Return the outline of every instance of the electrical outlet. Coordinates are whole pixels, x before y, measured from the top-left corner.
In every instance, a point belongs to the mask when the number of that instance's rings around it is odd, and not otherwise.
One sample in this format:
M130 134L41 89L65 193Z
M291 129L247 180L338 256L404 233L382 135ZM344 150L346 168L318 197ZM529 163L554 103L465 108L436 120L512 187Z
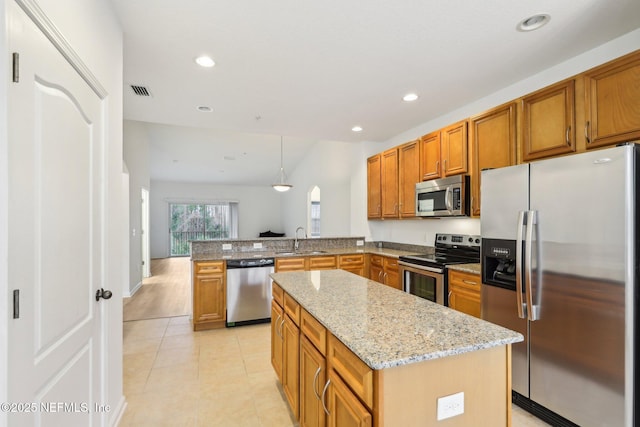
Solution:
M256 242L254 243L253 244L253 248L256 249L262 249L263 246L261 242Z
M464 392L460 392L452 395L442 397L437 399L437 419L438 421L460 415L464 413Z
M222 244L222 250L224 251L228 250L232 250L232 244Z
M362 246L364 245L364 241L362 240L357 240L356 242L356 246Z

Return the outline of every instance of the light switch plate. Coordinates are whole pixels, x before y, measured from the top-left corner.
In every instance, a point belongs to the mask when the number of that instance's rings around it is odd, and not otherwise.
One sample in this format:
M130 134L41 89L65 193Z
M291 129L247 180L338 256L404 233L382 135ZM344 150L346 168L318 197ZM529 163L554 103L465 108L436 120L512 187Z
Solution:
M256 249L262 249L263 246L261 242L256 242L254 243L253 244L253 248Z
M228 250L232 250L232 244L222 244L222 249L223 251Z
M442 397L437 399L437 419L438 421L456 416L464 413L464 392L460 392L452 395Z

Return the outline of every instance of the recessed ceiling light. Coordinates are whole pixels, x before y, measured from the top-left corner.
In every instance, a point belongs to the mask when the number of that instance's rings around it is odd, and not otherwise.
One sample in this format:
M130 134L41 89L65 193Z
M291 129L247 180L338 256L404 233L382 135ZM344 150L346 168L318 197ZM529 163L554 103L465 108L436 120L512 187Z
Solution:
M197 109L201 112L211 112L213 111L211 107L207 106L198 106Z
M351 130L354 132L359 132L363 131L363 128L360 126L354 126Z
M408 93L410 94L406 94L403 98L403 100L409 102L414 101L418 99L418 95L414 93Z
M203 67L209 68L214 66L215 64L214 60L208 56L204 55L203 55L196 58L195 61L197 64Z
M522 32L526 32L535 30L547 24L550 20L550 15L546 14L537 14L523 20L517 25L517 30Z

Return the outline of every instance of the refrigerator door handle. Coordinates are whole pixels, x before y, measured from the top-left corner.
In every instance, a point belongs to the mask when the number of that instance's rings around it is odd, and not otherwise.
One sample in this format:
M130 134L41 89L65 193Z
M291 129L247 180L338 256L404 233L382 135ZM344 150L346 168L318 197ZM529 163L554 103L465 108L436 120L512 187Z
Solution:
M527 211L527 220L525 246L525 289L527 305L529 309L527 315L528 320L534 321L539 319L539 305L533 305L532 278L532 257L533 233L534 229L537 225L537 211ZM536 243L537 249L539 244L539 239L536 232ZM539 296L540 291L539 286L536 290ZM536 256L539 263L540 256ZM539 301L539 297L535 299Z
M448 185L445 191L445 203L446 209L450 212L451 212L453 208L452 197L453 195L452 188Z
M517 308L519 318L525 319L527 316L527 308L523 300L522 283L522 273L523 257L522 250L524 225L526 213L525 211L519 211L516 243L516 286Z

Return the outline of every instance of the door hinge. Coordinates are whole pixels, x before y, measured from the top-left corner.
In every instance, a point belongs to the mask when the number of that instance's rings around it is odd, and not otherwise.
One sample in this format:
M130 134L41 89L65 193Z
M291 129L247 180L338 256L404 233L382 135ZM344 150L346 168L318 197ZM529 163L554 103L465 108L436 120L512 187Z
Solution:
M12 80L15 84L19 82L19 53L15 52L12 54L13 64Z
M19 311L20 308L19 303L19 297L20 291L21 290L17 289L13 291L13 317L14 319L18 319L20 314Z

